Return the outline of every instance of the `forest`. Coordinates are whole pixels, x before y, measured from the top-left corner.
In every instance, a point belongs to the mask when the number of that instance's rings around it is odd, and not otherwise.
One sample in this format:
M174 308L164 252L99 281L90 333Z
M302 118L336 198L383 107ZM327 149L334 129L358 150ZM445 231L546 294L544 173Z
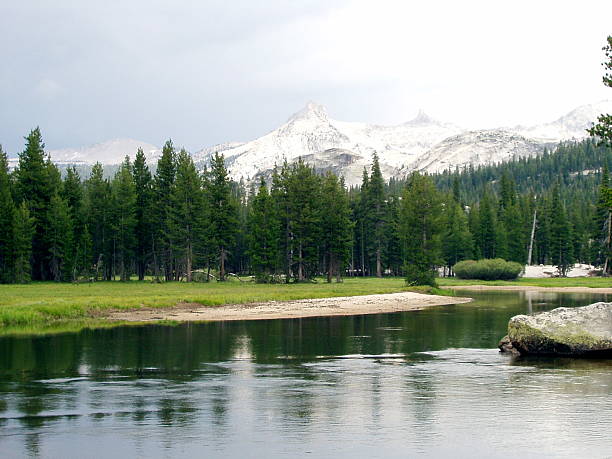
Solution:
M320 175L314 167L301 161L277 165L268 184L262 179L250 186L230 180L222 155L216 154L207 168L198 171L189 154L167 140L157 164L148 165L141 149L124 161L111 178L106 178L101 164L96 164L85 178L73 166L62 172L45 153L41 131L37 128L30 132L16 169L9 171L7 155L0 149L0 283L24 283L32 280L73 281L151 279L156 282L225 280L229 276L253 276L257 282L305 282L323 275L329 283L347 276L405 276L410 285L432 284L439 270L450 276L454 264L465 259L500 258L521 263L556 265L563 276L575 261L602 266L610 273L610 222L612 194L607 165L612 163L612 150L591 140L562 144L538 157L522 158L506 163L428 175L415 172L402 180L384 180L375 154L370 169L363 172L362 186L347 189L342 178L328 172Z

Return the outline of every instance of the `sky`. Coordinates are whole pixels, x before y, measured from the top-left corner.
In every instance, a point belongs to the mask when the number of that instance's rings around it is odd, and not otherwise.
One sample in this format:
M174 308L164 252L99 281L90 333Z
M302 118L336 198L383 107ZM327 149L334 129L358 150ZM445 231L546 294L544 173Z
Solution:
M435 118L473 129L551 121L580 105L612 98L612 90L602 84L605 38L612 33L612 1L479 1L243 0L121 0L53 0L1 0L0 11L0 142L11 157L23 150L24 138L33 127L40 126L48 149L75 147L117 138L131 138L161 146L167 138L193 152L220 142L252 140L276 128L311 100L324 104L333 119L395 125L413 118L420 109Z

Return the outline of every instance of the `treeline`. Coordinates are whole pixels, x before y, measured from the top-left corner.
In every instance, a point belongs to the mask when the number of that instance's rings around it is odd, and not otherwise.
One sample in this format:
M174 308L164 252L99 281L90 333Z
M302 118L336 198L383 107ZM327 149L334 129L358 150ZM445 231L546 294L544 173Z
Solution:
M589 142L565 146L536 160L521 160L498 166L430 176L414 173L406 180L385 182L375 155L370 170L364 170L361 187L347 190L342 179L329 172L321 176L305 162L278 165L269 184L263 181L247 190L243 183L230 182L222 154L214 156L209 167L199 172L188 153L167 141L153 174L140 149L132 162L128 156L111 179L104 177L101 165L96 163L88 177L82 178L75 168L69 168L63 176L46 155L39 128L29 133L16 170L9 172L6 154L0 151L0 281L5 283L35 280L73 281L82 279L123 280L148 276L161 281L224 280L228 274L252 274L261 282L303 282L324 274L330 282L343 276L404 275L412 284L431 284L439 266L450 273L453 265L464 259L501 258L517 262L554 263L564 274L574 261L609 266L611 193L606 171L597 172L610 153ZM555 177L555 169L568 160L576 151L584 161L571 166L579 173ZM583 177L580 188L565 178Z

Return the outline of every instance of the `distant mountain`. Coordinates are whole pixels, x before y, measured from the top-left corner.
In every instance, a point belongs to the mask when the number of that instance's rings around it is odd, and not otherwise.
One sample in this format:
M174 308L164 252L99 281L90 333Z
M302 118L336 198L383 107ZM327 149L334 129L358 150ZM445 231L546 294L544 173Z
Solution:
M471 165L482 165L508 161L517 158L541 154L546 146L551 147L556 143L543 143L525 137L519 134L500 129L492 130L469 131L448 138L433 147L407 168L411 170L418 170L432 173L457 168L462 169Z
M99 162L104 165L113 165L120 164L128 154L133 161L138 148L142 148L149 163L156 162L162 153L160 148L148 143L132 139L115 139L85 147L71 148L56 150L51 150L48 152L54 162L62 164L89 165Z
M414 170L433 172L499 162L519 157L538 155L547 147L553 148L560 141L584 139L587 135L586 131L601 113L612 113L612 100L598 103L579 107L554 121L534 126L520 126L482 130L469 130L433 119L421 111L414 119L404 123L390 126L333 120L322 105L310 102L278 128L259 138L248 142L229 142L208 147L193 153L194 160L200 168L207 164L214 152L223 153L232 178L251 181L261 176L268 177L275 166L287 161L291 163L300 157L321 171L330 170L345 177L347 185L360 184L363 168L370 165L375 151L379 156L384 177L402 177ZM118 165L127 154L133 158L138 147L142 147L150 164L154 165L162 151L154 145L131 139L117 139L87 147L49 151L52 159L61 164L90 165L98 161L105 165Z
M414 120L395 126L382 126L363 123L338 121L329 117L325 108L319 104L310 102L301 110L289 118L287 122L275 130L255 140L229 148L219 149L225 156L232 178L251 180L262 174L269 174L275 164L280 165L285 159L291 163L300 157L321 169L329 169L343 175L348 185L360 183L363 167L371 164L373 152L377 152L380 158L383 171L387 177L397 175L404 166L413 162L437 143L448 137L460 133L462 129L449 123L442 123L432 119L421 112ZM193 154L194 158L200 163L207 163L216 148L209 148Z

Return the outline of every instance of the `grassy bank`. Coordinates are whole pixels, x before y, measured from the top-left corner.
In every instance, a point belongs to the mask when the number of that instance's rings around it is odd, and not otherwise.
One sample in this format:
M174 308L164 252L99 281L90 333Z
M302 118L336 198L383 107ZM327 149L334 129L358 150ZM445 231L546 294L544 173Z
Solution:
M131 309L145 307L161 308L174 306L178 303L197 303L207 306L273 301L285 301L308 298L318 298L402 292L407 290L440 295L453 294L446 287L481 284L488 285L526 285L544 287L580 286L585 287L612 287L612 280L603 278L541 279L521 279L517 281L480 281L439 278L440 290L427 287L406 287L403 278L348 278L341 284L323 282L303 284L279 285L266 285L234 281L223 283L172 283L156 284L149 282L100 282L91 284L35 283L24 285L0 285L0 334L31 333L46 333L52 331L74 331L88 327L109 326L108 322L101 319L106 311L113 309Z
M353 278L341 283L328 284L323 282L303 284L282 284L266 285L234 281L223 283L172 283L156 284L148 282L101 282L90 284L37 283L23 285L8 285L0 286L0 327L38 327L61 321L84 321L90 323L109 309L130 309L144 307L169 307L181 302L198 303L207 306L226 304L238 304L269 301L283 301L308 298L318 298L400 292L407 290L402 278L358 279Z
M612 288L612 278L594 277L584 278L523 278L513 281L487 281L470 279L444 278L437 279L440 287L452 287L474 285L507 286L517 285L543 287L577 287L600 288Z

